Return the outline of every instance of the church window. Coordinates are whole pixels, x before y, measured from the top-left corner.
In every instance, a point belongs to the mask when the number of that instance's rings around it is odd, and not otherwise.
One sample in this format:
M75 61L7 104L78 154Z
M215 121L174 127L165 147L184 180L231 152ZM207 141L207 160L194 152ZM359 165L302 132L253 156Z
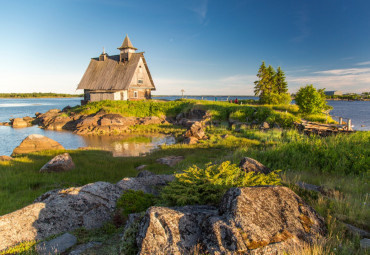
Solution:
M143 79L138 79L138 84L143 84Z
M134 91L134 98L138 98L138 92L136 91Z

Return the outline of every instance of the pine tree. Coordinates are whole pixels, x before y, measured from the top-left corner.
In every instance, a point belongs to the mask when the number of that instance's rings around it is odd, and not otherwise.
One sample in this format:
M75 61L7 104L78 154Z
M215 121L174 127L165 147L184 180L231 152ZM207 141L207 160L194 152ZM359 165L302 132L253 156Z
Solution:
M276 91L276 81L275 83L276 77L276 73L274 69L270 64L267 69L267 76L268 84L267 94L275 93Z
M279 66L277 72L274 69L270 64L266 69L265 62L262 62L257 75L258 80L253 83L255 84L254 91L255 95L260 97L259 98L260 103L265 104L288 104L292 101L288 92L287 83L285 80L285 75Z
M254 92L256 96L260 96L267 92L267 91L269 80L266 66L264 60L261 65L257 74L258 80L254 82L255 86L254 88Z
M287 93L288 91L287 82L285 80L285 75L283 71L282 71L280 67L278 67L275 77L276 90L278 91L275 91L279 94Z

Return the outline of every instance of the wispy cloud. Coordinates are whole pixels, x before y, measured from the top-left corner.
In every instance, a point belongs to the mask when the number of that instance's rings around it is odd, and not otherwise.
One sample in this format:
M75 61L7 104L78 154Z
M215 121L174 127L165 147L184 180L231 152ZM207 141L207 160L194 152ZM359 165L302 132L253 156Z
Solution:
M370 65L370 61L366 61L364 62L356 63L355 65L359 66Z
M341 90L347 92L362 92L369 89L370 85L370 68L349 68L347 69L339 69L327 70L312 72L311 75L299 76L288 76L287 80L293 92L297 91L299 87L303 86L307 84L313 84L319 88L325 88L328 90Z
M189 9L196 14L201 24L206 24L207 22L208 4L208 0L202 0L198 1L195 1L195 2L194 6L190 7Z

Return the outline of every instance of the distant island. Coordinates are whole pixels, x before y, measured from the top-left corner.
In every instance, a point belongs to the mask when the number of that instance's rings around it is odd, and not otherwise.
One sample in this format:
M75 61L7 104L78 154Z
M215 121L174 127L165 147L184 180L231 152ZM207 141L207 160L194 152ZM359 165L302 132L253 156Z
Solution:
M0 98L60 98L79 97L83 97L83 95L81 94L68 94L50 93L52 92L47 93L36 92L32 93L0 93Z

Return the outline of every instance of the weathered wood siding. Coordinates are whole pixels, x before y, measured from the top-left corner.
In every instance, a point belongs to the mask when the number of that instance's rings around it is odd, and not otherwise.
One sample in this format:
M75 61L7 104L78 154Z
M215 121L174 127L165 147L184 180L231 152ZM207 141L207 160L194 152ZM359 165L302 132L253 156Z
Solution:
M154 87L148 73L148 68L147 70L146 66L143 61L143 58L139 58L141 59L139 60L136 68L131 81L130 84L129 88L154 88ZM140 83L139 84L139 80L141 80L144 82Z
M129 100L133 100L132 101L136 100L151 99L151 90L149 89L130 89L129 88L128 93ZM137 97L135 97L135 91L137 91Z
M91 102L105 100L127 100L128 98L127 94L128 96L127 90L121 90L123 91L109 92L111 91L101 92L95 92L91 91L90 94L90 100Z

